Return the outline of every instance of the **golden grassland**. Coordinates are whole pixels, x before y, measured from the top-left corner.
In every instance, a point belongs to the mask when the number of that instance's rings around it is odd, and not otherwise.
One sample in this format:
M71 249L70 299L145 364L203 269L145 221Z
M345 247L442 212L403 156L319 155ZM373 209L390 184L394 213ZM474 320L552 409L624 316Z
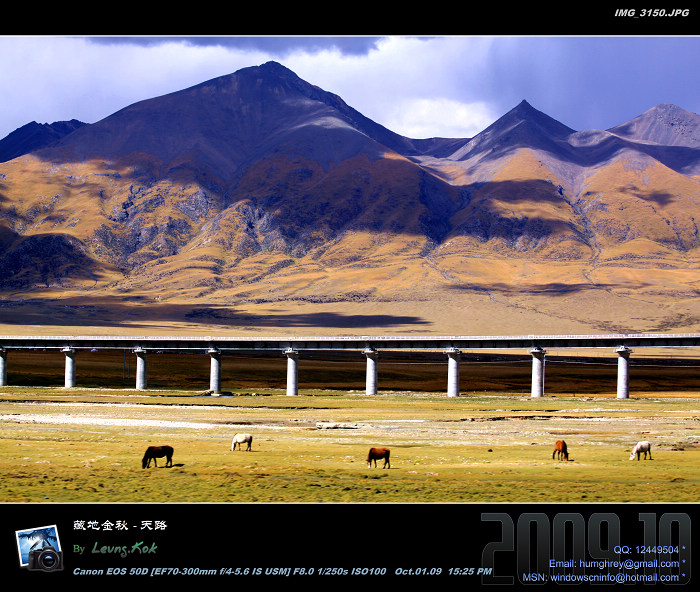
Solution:
M101 378L92 365L94 385L65 389L55 385L61 369L43 368L43 386L40 373L32 374L0 390L0 502L278 502L695 502L700 478L700 389L696 367L634 367L631 399L615 399L614 369L599 365L548 365L548 394L539 400L528 397L529 366L510 362L471 364L463 369L462 397L448 399L444 393L444 364L398 364L380 368L380 394L364 395L361 366L347 361L310 361L300 366L301 390L297 398L283 395L284 366L277 360L240 360L225 396L209 396L194 388L184 369L167 357L153 366L153 385L145 392L115 385L115 373L123 371L115 357ZM141 458L148 445L169 444L175 448L172 468L141 469ZM368 468L365 459L369 446L388 446L392 449L391 468ZM641 438L653 441L653 460L628 461L630 448ZM243 431L254 434L253 451L230 451L232 434ZM568 441L571 461L552 461L553 442L560 438ZM191 374L207 365L193 363L195 356L183 356ZM280 375L277 387L268 377ZM167 380L180 386L167 388Z
M692 215L697 209L697 181L657 164L640 167L621 162L590 173L579 193L560 195L555 191L563 182L536 156L523 150L449 220L453 231L435 246L409 222L417 213L408 207L382 213L379 219L398 222L374 230L374 208L390 208L386 203L371 203L359 223L305 252L271 251L241 247L239 211L232 207L223 212L218 235L204 217L193 222L190 237L178 236L178 251L158 253L148 245L133 272L124 274L108 263L108 248L89 253L95 264L92 274L82 277L58 274L23 291L8 287L0 296L0 334L56 334L235 333L271 335L427 333L444 335L577 333L700 332L700 301L697 297L700 258ZM190 220L176 206L199 188L165 180L137 199L129 193L133 182L128 169L120 170L121 179L103 162L56 165L28 156L2 164L4 194L17 219L0 225L0 243L57 232L93 246L94 230L106 221L105 215L129 200L140 203L156 193L169 197L158 208L143 212L143 226ZM497 233L486 240L461 228L469 219L481 216L485 207L492 219L502 218L506 225L540 221L547 230L526 244ZM403 193L415 194L415 180L402 179ZM330 199L316 186L306 199ZM375 162L384 175L395 169Z

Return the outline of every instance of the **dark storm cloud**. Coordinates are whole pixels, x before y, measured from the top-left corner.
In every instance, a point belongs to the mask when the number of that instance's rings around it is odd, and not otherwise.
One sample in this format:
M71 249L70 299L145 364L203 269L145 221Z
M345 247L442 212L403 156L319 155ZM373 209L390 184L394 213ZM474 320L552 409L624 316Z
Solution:
M700 68L700 38L684 37L571 37L554 38L544 37L500 38L492 47L478 73L481 99L497 106L494 111L503 113L525 99L535 107L568 126L577 130L609 128L627 121L660 103L672 103L695 113L699 105L697 72Z
M308 36L195 36L191 37L151 36L143 37L94 37L89 39L94 43L101 44L124 44L137 45L146 47L171 42L181 43L192 46L215 46L235 49L261 51L280 56L286 55L293 51L301 50L309 52L334 49L346 55L364 56L375 47L380 37Z

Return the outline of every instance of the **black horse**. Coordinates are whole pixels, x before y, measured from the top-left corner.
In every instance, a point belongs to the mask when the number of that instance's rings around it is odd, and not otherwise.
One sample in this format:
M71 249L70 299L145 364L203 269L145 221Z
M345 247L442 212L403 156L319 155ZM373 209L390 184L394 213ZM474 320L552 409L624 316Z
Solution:
M152 459L157 467L157 463L156 459L159 458L166 457L166 467L172 467L172 458L174 450L172 446L149 446L142 460L142 468L149 468Z

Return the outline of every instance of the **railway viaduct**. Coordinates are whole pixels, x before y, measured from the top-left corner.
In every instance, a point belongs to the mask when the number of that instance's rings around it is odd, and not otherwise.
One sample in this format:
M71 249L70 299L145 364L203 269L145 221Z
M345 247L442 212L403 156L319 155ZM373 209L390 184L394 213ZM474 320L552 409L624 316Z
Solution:
M700 346L700 333L688 334L634 334L578 335L466 336L377 336L303 337L198 337L176 336L163 337L87 336L0 336L0 386L7 386L7 353L12 350L61 350L65 355L65 387L70 388L76 386L76 353L82 350L120 350L132 352L136 357L136 390L147 389L147 357L149 351L176 353L207 352L210 356L210 391L215 395L221 392L221 355L249 352L278 350L287 356L287 372L286 395L293 396L298 394L298 359L306 351L319 351L356 350L366 356L366 394L377 394L378 383L377 376L378 354L382 351L410 350L419 351L443 351L447 359L447 397L459 397L460 356L463 350L525 350L532 356L532 397L544 397L544 367L547 348L566 349L607 349L618 358L617 398L629 398L629 360L633 348L692 348Z

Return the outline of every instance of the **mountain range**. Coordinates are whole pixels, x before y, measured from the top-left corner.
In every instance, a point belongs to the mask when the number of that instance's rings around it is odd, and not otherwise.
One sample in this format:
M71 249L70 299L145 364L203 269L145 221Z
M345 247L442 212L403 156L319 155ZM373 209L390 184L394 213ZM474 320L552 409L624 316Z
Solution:
M611 129L575 131L523 101L473 138L408 139L370 120L337 97L305 81L281 64L271 62L130 105L92 125L76 121L26 125L0 141L0 319L5 331L56 332L56 325L95 331L341 332L428 332L444 334L498 334L698 331L700 244L696 215L700 201L700 116L665 103Z

